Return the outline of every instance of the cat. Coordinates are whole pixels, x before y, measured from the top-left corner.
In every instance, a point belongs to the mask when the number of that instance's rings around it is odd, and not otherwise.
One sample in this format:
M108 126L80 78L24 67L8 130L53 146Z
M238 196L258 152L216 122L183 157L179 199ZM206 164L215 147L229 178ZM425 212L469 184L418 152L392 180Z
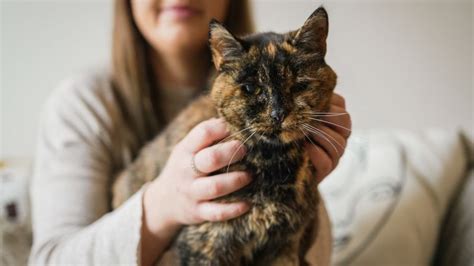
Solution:
M210 92L195 100L172 121L164 131L142 149L136 160L119 174L113 186L113 207L116 208L144 184L158 176L174 146L198 123L213 117L223 117L233 137L244 142L248 153L242 160L221 171L248 171L254 181L242 189L218 199L218 201L246 201L252 203L249 212L237 218L223 222L208 222L184 227L176 237L170 248L177 258L176 263L182 265L306 265L304 257L310 246L323 229L319 227L320 219L327 219L327 214L321 215L320 208L324 207L317 189L316 171L303 147L309 136L303 125L318 126L309 116L317 112L327 112L337 77L334 71L325 62L328 17L325 9L319 6L298 30L282 34L270 32L238 37L234 36L221 24L214 20L210 22L209 43L217 74Z

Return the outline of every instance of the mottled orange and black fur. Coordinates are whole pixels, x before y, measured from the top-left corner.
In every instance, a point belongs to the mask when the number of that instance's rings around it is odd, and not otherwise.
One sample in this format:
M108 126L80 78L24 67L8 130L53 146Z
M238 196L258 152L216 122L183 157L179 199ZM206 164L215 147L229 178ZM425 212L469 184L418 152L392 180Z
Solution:
M212 117L219 116L224 118L233 134L232 138L244 141L248 152L244 159L222 171L245 170L252 175L254 181L243 189L217 200L222 201L244 200L252 204L250 211L242 216L225 222L199 224L185 227L176 238L171 248L181 265L304 265L304 256L318 231L318 207L320 203L315 170L303 147L307 139L304 124L318 126L310 118L310 113L328 111L330 98L336 83L336 73L325 63L326 41L328 30L327 12L322 8L318 8L299 30L284 34L264 33L241 37L235 37L216 21L210 23L210 46L217 71L217 75L209 94L198 99L186 109L158 136L144 148L134 163L120 174L113 187L114 207L118 206L141 187L146 182L155 178L165 164L172 148L198 123Z

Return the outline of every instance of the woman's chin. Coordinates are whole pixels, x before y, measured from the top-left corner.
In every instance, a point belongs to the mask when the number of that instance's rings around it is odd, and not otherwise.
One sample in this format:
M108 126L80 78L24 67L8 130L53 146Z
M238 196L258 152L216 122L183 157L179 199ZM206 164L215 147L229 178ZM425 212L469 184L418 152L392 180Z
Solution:
M193 50L206 44L207 36L207 31L202 31L202 27L190 25L174 25L171 27L169 27L165 30L161 30L156 34L153 42L158 50L183 49L189 49Z

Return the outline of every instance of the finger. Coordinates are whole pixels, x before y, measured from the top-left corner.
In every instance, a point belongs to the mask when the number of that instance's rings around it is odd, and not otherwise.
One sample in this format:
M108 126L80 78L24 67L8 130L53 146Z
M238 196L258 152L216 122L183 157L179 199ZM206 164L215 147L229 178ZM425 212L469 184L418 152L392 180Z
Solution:
M230 134L227 128L223 119L212 118L208 120L201 122L190 131L181 142L180 145L190 152L194 153L210 145L214 142L218 141L224 138Z
M244 172L231 172L208 177L204 177L198 178L194 180L191 186L191 197L197 200L209 200L217 198L228 194L238 190L251 182L251 178L248 173Z
M327 126L331 128L342 135L343 137L347 138L350 136L352 129L352 123L351 119L350 114L345 111L347 110L343 108L335 105L332 105L330 109L331 114L332 113L339 114L343 114L344 115L323 116L317 119L320 120L324 120L322 121L318 121L320 122Z
M194 158L196 167L202 172L207 173L213 172L242 159L246 152L245 148L240 141L234 140L231 141L205 148L195 154L195 158Z
M198 214L200 218L211 222L224 221L237 217L243 214L248 211L250 207L248 203L243 202L229 203L222 203L212 202L206 201L198 204Z
M317 125L319 126L313 127L312 138L315 142L327 152L333 163L334 168L336 166L345 149L346 141L344 137L343 137L332 129L323 125Z
M320 182L332 171L333 167L333 163L327 152L321 148L316 146L317 145L312 145L310 143L306 144L306 149L313 164L316 170L316 176L318 183Z
M334 92L331 98L331 104L334 105L338 106L344 109L345 109L346 105L345 106L345 101L344 97L343 97L339 94Z

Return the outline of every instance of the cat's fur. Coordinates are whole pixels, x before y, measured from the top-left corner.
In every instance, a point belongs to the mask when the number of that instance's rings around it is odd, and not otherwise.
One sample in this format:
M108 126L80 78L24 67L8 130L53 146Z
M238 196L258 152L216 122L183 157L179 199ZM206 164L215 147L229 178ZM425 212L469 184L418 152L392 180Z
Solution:
M224 222L210 222L184 227L175 240L171 248L182 265L305 265L304 256L318 232L318 209L320 202L314 168L308 155L303 148L305 136L300 126L304 123L317 126L309 117L309 112L328 112L330 99L336 83L336 75L324 61L328 28L327 13L321 6L307 20L301 29L284 34L268 33L256 34L240 38L235 37L216 21L210 23L210 46L218 74L209 95L198 98L174 120L165 130L143 149L136 161L119 175L113 187L113 206L117 207L147 182L158 176L174 146L198 123L211 117L222 116L233 134L245 128L250 128L234 135L234 139L244 140L248 152L242 160L230 167L230 171L243 170L249 172L253 178L253 182L241 190L219 199L219 201L246 201L251 203L251 210L240 217Z

